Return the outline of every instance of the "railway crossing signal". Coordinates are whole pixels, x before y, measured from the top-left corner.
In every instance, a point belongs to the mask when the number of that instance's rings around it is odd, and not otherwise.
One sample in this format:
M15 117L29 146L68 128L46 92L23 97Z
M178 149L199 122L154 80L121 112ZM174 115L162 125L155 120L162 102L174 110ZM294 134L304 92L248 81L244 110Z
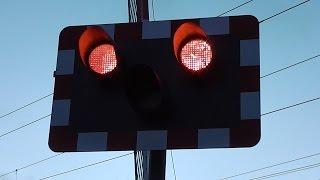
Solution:
M260 136L260 73L259 50L259 22L252 16L233 16L225 17L162 21L80 26L67 27L60 32L52 113L49 141L49 145L52 150L58 152L93 151L138 150L192 149L250 147L258 143Z

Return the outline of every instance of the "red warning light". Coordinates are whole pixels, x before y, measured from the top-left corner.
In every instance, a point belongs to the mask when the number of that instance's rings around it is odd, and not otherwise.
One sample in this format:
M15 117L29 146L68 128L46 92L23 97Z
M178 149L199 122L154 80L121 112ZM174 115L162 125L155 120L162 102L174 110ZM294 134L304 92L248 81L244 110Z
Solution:
M82 34L79 39L79 52L83 65L85 66L97 74L104 75L113 71L116 67L118 63L113 41L107 33L100 27L92 26L87 28Z
M115 50L113 45L107 44L102 44L93 49L90 54L89 57L88 63L90 68L95 72L102 75L106 74L112 71L116 68L117 64L117 60Z
M189 69L193 71L198 71L203 69L206 68L211 61L212 59L212 52L211 47L209 43L201 39L196 39L190 41L183 46L180 53L180 59L183 65Z
M202 28L195 24L191 22L186 22L179 26L174 35L173 41L174 51L176 57L179 62L187 69L193 72L198 72L203 70L208 67L208 66L214 58L214 50L211 43L209 43L209 39Z

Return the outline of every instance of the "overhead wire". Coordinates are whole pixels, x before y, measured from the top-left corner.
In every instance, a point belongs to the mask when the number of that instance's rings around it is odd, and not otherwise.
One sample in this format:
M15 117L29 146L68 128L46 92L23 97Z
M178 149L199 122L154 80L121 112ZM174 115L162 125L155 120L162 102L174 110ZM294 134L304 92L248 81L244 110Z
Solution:
M261 116L267 115L270 114L287 109L297 106L314 101L319 100L320 98L320 97L318 97L308 100L295 104L281 108L268 112L261 114ZM310 1L311 0L307 0L288 8L282 11L260 21L258 22L260 23L264 22L273 18L288 11L298 7ZM288 69L295 66L311 60L319 56L320 56L320 54L318 55L317 55L307 59L294 64L280 69L276 71L269 73L261 77L262 78L275 74L286 69Z
M33 166L38 164L49 160L59 156L63 154L64 153L60 153L53 155L40 160L29 164L24 166L8 172L0 175L0 178L16 172L22 170Z
M173 156L173 153L171 149L170 151L171 159L174 176L174 179L177 180L176 172L175 167Z
M305 156L291 160L287 161L272 165L268 166L253 170L242 173L236 174L228 177L222 178L220 179L223 180L228 179L240 176L251 173L267 169L281 165L289 163L300 160L320 155L320 153L315 153L317 154L313 154L306 156ZM298 103L288 106L281 108L265 113L261 114L261 116L264 116L270 114L287 109L304 104L314 101L319 100L320 98L320 97L316 97L318 98L315 98Z
M284 13L288 11L298 7L306 3L311 1L312 0L308 0L304 1L298 4L288 8L278 13L272 15L258 22L261 23L262 23L271 19Z
M220 17L228 13L241 7L251 2L253 2L253 0L248 0L250 1L247 1L237 6L236 6L233 8L222 13L217 16L218 17Z
M35 120L23 125L19 127L9 131L0 135L0 139L1 138L16 131L31 125L44 119L50 116L51 116L51 114L47 114L49 115L46 115Z
M154 0L152 0L152 11L153 19L155 22L155 17L154 4Z
M291 105L277 109L261 114L261 116L263 116L274 113L280 111L291 108L297 106L308 103L314 101L319 100L320 98L320 96L312 99L307 100Z
M313 60L320 56L320 54L316 55L312 57L308 58L298 62L285 67L269 73L264 75L260 77L261 79L272 75L288 69L303 63Z
M300 160L316 156L320 155L320 153L317 153L313 154L305 156L298 158L292 160L286 161L272 165L253 170L242 173L237 174L227 177L221 179L221 180L228 179L240 176L251 173L267 169L285 164ZM282 71L293 67L312 60L320 56L320 54L319 54L312 57L298 62L288 66L272 72L267 74L260 77L261 79L275 74ZM270 114L287 109L297 106L314 101L319 100L320 98L320 97L316 97L318 98L315 98L298 103L271 111L266 113L261 114L261 116L264 116ZM260 21L259 23L260 23L264 22L281 14L297 7L305 3L311 1L309 0L302 2L285 10L271 16Z
M236 174L228 177L222 178L221 179L221 180L228 179L255 172L263 170L277 166L289 163L303 159L308 158L315 156L320 155L320 153L315 153L317 154L314 154L291 160L268 166L253 170L242 173ZM320 56L320 54L317 55L312 57L298 62L294 64L288 66L275 71L267 74L260 77L261 79L275 74L282 71L293 67L312 60ZM287 109L297 106L314 101L319 100L320 98L320 97L318 97L298 103L271 111L266 113L261 114L261 116L264 116L270 114ZM310 1L311 0L306 0L308 1L304 1L298 4L288 8L278 13L268 17L258 22L261 23L267 21L283 13L300 6Z
M255 172L259 171L264 170L275 167L286 164L301 160L309 158L316 156L319 156L320 155L320 151L319 153L316 153L304 156L297 158L291 160L285 161L271 165L256 169L248 171L241 173L240 173L230 176L222 178L219 180L224 180L234 178L240 176L249 174Z
M13 110L7 113L0 116L0 120L1 119L14 113L27 107L40 101L47 98L48 97L49 97L54 94L52 93L49 94L44 96L29 103Z
M283 171L275 173L262 176L260 176L255 178L249 179L251 180L255 180L266 179L278 176L294 173L310 169L318 167L320 167L320 163L317 163L309 165L296 168L287 170L285 171Z
M90 164L76 168L66 171L55 174L45 177L38 179L40 180L49 179L54 177L63 175L69 173L80 170L86 168L100 164L111 161L117 159L133 154L133 152L132 152L130 153L129 153L118 156L111 158L101 161Z

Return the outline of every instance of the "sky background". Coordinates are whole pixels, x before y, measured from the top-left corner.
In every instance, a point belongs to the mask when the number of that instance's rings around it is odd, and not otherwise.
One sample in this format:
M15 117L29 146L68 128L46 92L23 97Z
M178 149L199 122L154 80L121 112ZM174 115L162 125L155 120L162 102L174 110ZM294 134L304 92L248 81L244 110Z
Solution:
M127 0L70 0L66 1L32 0L25 1L11 0L0 0L0 116L14 109L52 92L54 84L53 71L55 70L58 44L58 35L65 26L92 24L110 24L128 21ZM173 151L177 180L191 180L196 179L211 180L221 178L300 157L320 152L320 114L320 101L315 101L310 103L268 115L262 117L262 135L260 143L252 148L225 149L189 150L177 150ZM312 0L306 4L260 24L260 47L261 75L265 74L316 55L320 53L320 22L320 1ZM320 58L318 58L261 80L261 109L262 113L320 96ZM39 122L16 132L0 138L0 175L55 154L47 146L50 120L47 118ZM154 0L154 16L150 20L162 20L207 17L213 17L244 2L239 0ZM45 162L18 172L18 179L29 180L34 180L91 163L127 153L128 152L96 152L92 153L67 153ZM134 167L133 154L126 157L78 171L53 178L57 180L74 179L80 180L95 179L129 180L134 179ZM0 119L0 134L4 133L38 118L51 113L52 96L44 100L9 116ZM254 15L260 20L303 1L295 0L256 0L226 15ZM311 158L238 177L232 179L248 179L315 163L320 163L320 155ZM296 180L301 179L320 180L320 167L316 168L273 178ZM174 179L171 161L167 159L166 177L170 180ZM1 180L12 180L16 178L15 174L11 174L0 179Z

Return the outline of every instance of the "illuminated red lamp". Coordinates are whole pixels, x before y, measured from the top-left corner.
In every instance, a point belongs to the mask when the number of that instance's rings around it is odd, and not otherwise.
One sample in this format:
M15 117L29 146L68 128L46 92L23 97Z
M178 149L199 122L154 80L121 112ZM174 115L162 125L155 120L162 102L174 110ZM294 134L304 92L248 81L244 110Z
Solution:
M90 54L89 57L88 63L90 68L95 72L99 74L106 74L112 71L116 68L117 64L117 60L115 50L113 45L107 44L102 44L93 49Z
M118 61L117 59L116 52L114 47L113 42L106 32L102 28L98 27L89 27L81 36L79 40L79 48L80 54L82 61L85 66L90 68L90 70L99 75L105 75L113 71L117 66Z
M182 47L180 55L180 59L184 66L193 71L198 71L203 69L207 67L211 61L212 59L212 53L211 46L206 41L199 39L195 39L197 40L192 40L187 43Z
M173 41L175 54L176 58L181 62L184 67L193 72L200 72L205 69L206 69L213 59L214 52L210 43L209 42L207 37L203 30L200 27L193 23L183 23L177 30L174 35Z

